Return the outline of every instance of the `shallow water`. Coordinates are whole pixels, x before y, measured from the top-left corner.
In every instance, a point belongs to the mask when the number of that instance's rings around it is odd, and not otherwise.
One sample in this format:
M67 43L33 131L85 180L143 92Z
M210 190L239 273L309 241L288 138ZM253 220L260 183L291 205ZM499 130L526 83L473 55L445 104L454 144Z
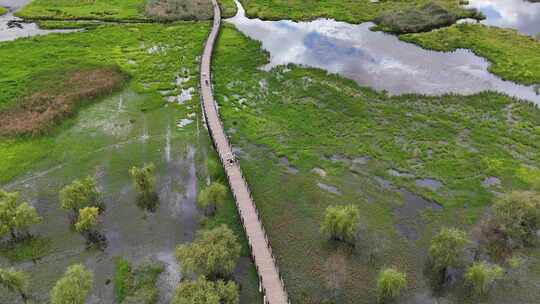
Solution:
M155 111L143 113L136 111L138 103L146 101L145 96L126 90L121 93L89 106L77 116L73 126L56 137L58 141L76 140L85 143L79 148L78 158L52 167L36 164L36 171L31 170L26 174L6 185L0 185L10 191L20 191L24 198L36 207L44 219L36 234L50 239L53 252L35 264L24 262L9 265L28 271L31 275L32 295L41 300L46 299L50 288L69 264L82 263L94 272L94 285L88 303L114 303L113 283L107 283L114 278L114 257L125 257L135 267L146 261L157 261L164 264L165 270L159 279L160 303L168 303L174 288L182 276L174 256L174 249L177 244L191 241L198 226L199 215L195 204L197 192L196 150L190 133L177 131L174 125L179 112L164 108ZM102 231L106 236L108 245L104 252L86 250L82 237L70 229L66 219L66 212L59 209L58 190L74 179L87 175L95 176L107 209L100 218ZM139 209L135 204L136 192L127 172L130 166L152 161L156 164L156 181L160 202L156 212L150 214ZM16 303L11 296L0 293L0 303ZM78 147L66 147L67 154ZM0 266L8 262L0 256ZM86 148L96 141L96 148ZM142 141L140 134L147 134Z
M418 93L430 95L440 95L446 93L453 93L467 95L489 90L503 93L540 104L540 96L535 93L533 88L504 81L487 71L489 62L467 50L458 50L454 52L438 52L425 50L415 45L400 41L397 37L379 32L374 32L369 29L373 24L368 22L357 25L326 19L319 19L311 22L273 21L265 21L247 18L241 5L237 2L239 8L236 16L227 20L250 38L261 41L263 46L270 54L270 62L262 68L268 71L276 66L290 63L323 69L352 79L362 86L367 86L380 90L385 90L392 94Z
M0 6L3 7L8 8L9 12L4 15L0 16L0 41L8 41L23 37L27 37L39 35L44 35L52 33L63 33L72 32L75 30L44 30L39 28L36 23L28 23L20 22L16 23L21 27L15 26L9 27L8 24L11 21L22 21L22 19L14 16L13 13L24 6L32 0L0 0Z
M523 0L469 0L469 7L475 8L483 13L487 17L482 23L495 26L515 29L525 34L532 35L540 32L540 2L535 3Z

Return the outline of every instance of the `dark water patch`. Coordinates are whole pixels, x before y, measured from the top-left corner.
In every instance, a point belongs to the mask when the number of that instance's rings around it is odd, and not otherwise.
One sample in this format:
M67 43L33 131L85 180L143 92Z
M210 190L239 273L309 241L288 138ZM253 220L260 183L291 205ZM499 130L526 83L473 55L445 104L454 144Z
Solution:
M397 220L395 227L399 233L408 239L413 240L417 240L419 237L419 233L424 223L420 214L424 211L429 210L437 212L442 210L442 206L432 201L427 200L403 188L397 190L402 197L403 201L402 205L394 209L394 215Z
M387 171L390 176L398 177L409 178L413 178L414 176L415 175L405 172L401 172L397 170L393 169L390 169Z
M515 29L522 33L527 34L532 36L540 32L540 2L536 1L518 0L469 0L469 4L468 7L474 8L482 12L486 18L482 23L489 25Z
M413 93L431 95L438 95L450 93L468 95L488 90L498 92L540 104L540 96L535 93L533 87L525 86L502 80L488 71L489 63L483 58L474 55L471 51L462 49L452 52L438 52L423 49L413 44L406 43L391 35L371 31L372 23L352 24L326 19L319 19L311 22L275 21L266 21L246 18L244 9L237 3L239 7L237 15L227 21L233 24L243 33L251 38L262 42L262 47L270 53L270 62L262 68L266 70L290 63L323 69L331 73L336 73L355 81L360 85L395 94Z
M442 183L436 180L427 178L423 178L425 179L417 179L415 182L416 186L420 187L427 188L433 191L437 191L442 185Z
M288 173L293 174L297 174L299 171L295 166L291 165L288 158L286 157L281 157L279 160L279 164L286 167Z
M490 177L486 177L482 182L482 186L488 188L488 187L499 186L501 183L500 179L496 177L492 177L492 176Z
M318 182L317 185L319 188L333 194L337 195L341 195L341 193L338 189L337 187Z

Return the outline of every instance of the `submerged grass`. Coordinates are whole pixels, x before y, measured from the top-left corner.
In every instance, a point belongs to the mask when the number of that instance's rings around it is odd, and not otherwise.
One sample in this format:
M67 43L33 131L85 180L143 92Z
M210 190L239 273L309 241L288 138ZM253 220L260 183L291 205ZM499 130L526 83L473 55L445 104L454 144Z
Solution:
M186 58L185 51L194 52L200 49L208 28L206 23L186 23L167 26L149 25L104 26L82 33L76 33L65 35L51 35L0 43L0 65L7 68L0 70L0 84L3 88L0 92L0 111L18 107L21 100L31 92L40 91L59 79L48 71L57 71L89 68L102 65L118 65L123 72L131 75L133 89L141 93L150 92L155 93L154 103L150 102L141 105L141 109L149 110L163 105L164 100L159 97L159 90L174 89L174 80L183 66L179 58ZM24 172L33 164L45 158L52 158L58 161L66 160L68 154L61 152L64 148L57 145L54 135L71 123L69 119L64 125L51 130L51 136L36 139L16 138L0 140L0 155L5 161L0 163L0 182L4 182ZM194 61L189 63L196 66ZM57 81L56 85L63 84Z
M453 26L425 33L400 35L400 39L417 44L425 48L441 51L451 51L461 48L471 49L476 54L487 59L492 63L488 70L504 79L526 84L540 84L540 42L529 36L521 34L514 30L488 26L477 24L459 24Z
M51 247L50 240L40 237L32 237L21 242L4 244L0 245L0 255L8 260L12 263L17 263L21 262L32 261L36 262L41 258L49 254L52 248Z
M133 269L129 263L129 262L122 258L117 258L115 262L115 280L114 278L115 287L116 303L132 303L153 304L157 302L158 296L158 291L156 285L159 275L164 271L164 267L159 263L145 263Z
M239 158L270 238L293 303L319 303L324 300L339 303L372 303L376 299L375 278L380 267L392 265L407 273L411 284L402 301L413 301L416 294L429 294L422 270L425 266L428 241L432 234L444 225L471 228L490 204L496 193L532 187L540 175L539 133L540 111L533 105L493 93L484 93L468 96L425 97L416 95L390 96L360 87L352 81L319 70L301 68L291 65L268 72L257 69L269 60L258 44L243 36L230 26L226 26L221 34L214 61L215 90L224 124L234 146L239 149ZM336 204L355 204L361 210L361 225L356 248L352 249L326 240L320 233L319 225L327 206ZM412 219L403 220L403 211L418 207L409 206L402 193L397 189L407 189L443 206L441 211L424 206ZM504 303L516 296L524 303L531 303L533 292L525 287L517 287L490 296L487 303ZM447 297L462 303L475 302L460 292L451 292ZM416 182L426 179L441 183L436 191ZM501 184L486 186L483 182L490 177L496 177ZM531 272L522 278L537 283L540 279ZM402 227L416 231L418 238L410 237Z

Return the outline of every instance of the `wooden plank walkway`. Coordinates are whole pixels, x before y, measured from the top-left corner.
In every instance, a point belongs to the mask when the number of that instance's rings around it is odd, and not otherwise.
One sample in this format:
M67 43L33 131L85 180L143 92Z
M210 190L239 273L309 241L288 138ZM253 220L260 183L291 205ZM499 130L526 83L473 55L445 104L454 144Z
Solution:
M243 176L239 165L235 158L223 128L213 96L211 73L211 60L214 46L221 24L221 13L217 0L212 0L214 12L213 26L205 44L204 51L201 60L200 73L200 80L202 108L211 137L225 170L249 243L253 260L257 269L261 289L266 304L285 304L289 303L285 287L281 278L266 234L246 182Z

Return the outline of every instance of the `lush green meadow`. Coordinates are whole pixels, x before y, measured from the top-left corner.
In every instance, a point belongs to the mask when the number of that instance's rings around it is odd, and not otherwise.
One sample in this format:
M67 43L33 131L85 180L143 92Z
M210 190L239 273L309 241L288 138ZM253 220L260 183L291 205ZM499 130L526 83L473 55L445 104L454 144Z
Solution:
M411 8L417 8L434 1L430 0L395 0L374 2L369 0L310 0L306 1L298 0L240 0L246 10L247 16L273 20L285 19L300 20L309 20L317 18L331 18L352 23L359 23L369 21L384 13ZM436 1L457 15L461 15L466 14L465 10L459 7L459 1L451 0Z
M122 280L121 267L115 267L118 257L130 262L134 276L153 286L145 286L144 290L153 294L157 291L162 302L175 287L166 282L175 276L176 262L172 253L176 244L189 242L198 228L226 223L236 232L245 247L235 277L241 286L241 303L260 302L255 271L251 263L232 197L214 218L202 220L195 206L198 191L207 181L224 178L206 131L202 126L197 88L198 58L210 25L206 22L183 22L170 25L146 24L97 26L83 32L42 36L0 43L1 87L0 110L5 111L18 106L25 96L62 84L63 75L95 67L115 66L130 78L122 89L109 96L84 100L78 112L53 126L42 136L0 137L0 184L3 189L20 192L23 198L35 206L44 221L32 230L37 238L16 245L6 242L0 243L0 267L12 266L30 273L30 296L38 303L47 303L49 291L68 266L74 263L83 263L94 272L95 279L91 294L92 301L109 302L115 297L115 276L119 275L118 284L129 284ZM109 241L109 246L103 251L86 248L85 239L71 228L65 212L59 207L58 190L72 181L87 176L95 176L106 206L101 222L101 228ZM152 161L156 165L157 191L162 201L154 214L144 213L135 204L136 194L127 169ZM18 303L17 295L1 290L0 303ZM163 273L156 279L157 267L143 268L146 262L164 265ZM179 100L178 96L185 90L191 92L191 98ZM146 298L148 293L139 295Z
M89 1L79 0L75 1L71 0L34 0L16 14L22 18L35 19L55 19L59 20L72 19L90 19L116 21L120 20L133 21L143 21L148 19L144 14L145 0L103 0Z
M514 30L486 26L479 24L461 24L425 33L400 35L400 39L417 44L425 48L441 51L451 51L461 48L470 49L478 55L487 59L492 63L489 69L491 72L505 79L525 84L540 84L540 42L529 36L521 34Z
M319 303L323 300L335 301L330 303L373 303L375 299L375 275L382 266L396 266L407 273L410 279L408 293L399 303L415 303L432 300L423 270L426 262L427 241L440 226L457 226L470 230L475 227L497 193L505 192L511 189L529 189L540 183L539 161L540 111L533 106L498 94L484 93L468 97L458 96L427 97L411 95L391 97L378 93L335 75L327 75L324 71L288 66L265 72L257 69L268 61L258 42L250 41L228 25L222 32L214 61L215 90L221 114L257 203L294 303ZM318 230L325 208L333 204L354 204L360 208L361 224L358 243L355 249L330 242ZM534 303L534 284L539 283L538 254L533 252L519 288L509 279L487 299L487 303L505 303L512 299L521 303ZM475 303L458 283L445 297L461 303Z
M53 20L97 20L123 22L139 22L162 21L187 20L206 20L211 18L211 4L209 0L98 0L94 1L78 0L34 0L17 13L18 16L28 19Z
M8 10L6 8L2 7L0 7L0 15L2 15L6 13L7 13Z

